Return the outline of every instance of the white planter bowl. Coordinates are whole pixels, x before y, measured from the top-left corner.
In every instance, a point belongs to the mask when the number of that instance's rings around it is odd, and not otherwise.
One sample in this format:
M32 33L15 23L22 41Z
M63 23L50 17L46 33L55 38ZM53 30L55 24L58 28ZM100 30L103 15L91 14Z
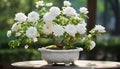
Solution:
M42 59L48 62L49 65L50 63L50 65L54 63L56 64L57 63L65 63L65 65L69 65L70 63L74 63L74 61L79 59L79 52L83 50L82 48L73 49L67 50L54 50L42 48L37 49L41 52L41 55Z

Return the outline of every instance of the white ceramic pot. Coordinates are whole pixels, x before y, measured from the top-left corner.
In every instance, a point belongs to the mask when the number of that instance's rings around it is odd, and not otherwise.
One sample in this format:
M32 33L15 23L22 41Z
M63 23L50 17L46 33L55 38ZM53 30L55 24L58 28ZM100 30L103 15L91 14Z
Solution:
M41 55L42 59L48 62L49 65L50 63L50 65L54 63L56 64L57 63L65 63L66 66L69 66L71 62L73 64L75 60L78 60L79 58L79 52L83 50L82 48L73 49L67 50L53 50L44 48L40 48L38 49L41 53Z

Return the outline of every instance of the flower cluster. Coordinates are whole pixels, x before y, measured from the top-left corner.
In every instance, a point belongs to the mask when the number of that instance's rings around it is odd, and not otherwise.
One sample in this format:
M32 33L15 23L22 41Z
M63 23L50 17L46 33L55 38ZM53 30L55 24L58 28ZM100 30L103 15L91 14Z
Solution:
M9 45L13 47L18 46L24 41L24 42L29 43L36 42L41 38L49 38L53 39L53 41L57 46L59 48L69 48L73 47L74 42L78 41L82 44L86 46L87 49L92 50L95 46L95 42L93 41L95 36L97 35L105 32L105 28L104 27L100 25L96 25L89 33L90 34L86 34L87 29L86 26L87 25L85 21L85 19L87 15L89 12L86 7L82 7L79 9L79 13L77 13L75 9L71 6L72 4L68 1L64 1L64 7L63 5L62 10L58 7L52 5L54 4L50 3L44 3L44 1L39 1L37 2L36 3L36 9L37 7L38 11L33 11L29 13L28 13L27 17L24 12L20 12L16 14L15 15L15 19L14 17L15 22L11 28L12 29L7 32L7 37L11 37L13 33L15 39L11 40L9 43ZM60 39L62 40L57 40L58 37L62 38Z

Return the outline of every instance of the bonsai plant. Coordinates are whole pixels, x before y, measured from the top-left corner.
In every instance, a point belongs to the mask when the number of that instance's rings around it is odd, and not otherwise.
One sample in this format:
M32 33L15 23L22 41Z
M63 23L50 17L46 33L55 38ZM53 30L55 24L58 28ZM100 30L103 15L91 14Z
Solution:
M39 48L40 51L44 53L46 53L50 52L50 49L55 49L51 51L53 52L55 50L59 51L56 53L57 55L61 50L63 54L66 50L69 50L73 54L75 53L74 52L70 50L73 49L71 50L77 49L77 53L76 55L79 55L79 51L82 51L82 48L76 48L78 47L74 46L74 43L79 41L82 44L80 45L84 45L84 49L91 50L95 47L94 37L95 37L99 34L101 34L105 32L105 28L104 27L100 25L96 25L90 32L89 30L89 34L86 34L87 28L86 30L86 25L85 18L88 18L87 15L89 12L86 7L82 7L78 10L81 12L77 13L76 11L72 6L71 8L71 3L68 1L64 1L64 5L61 9L58 7L52 5L54 4L50 3L44 3L44 1L39 1L35 3L37 4L36 5L37 11L33 11L27 14L29 15L27 16L24 14L26 13L20 12L16 14L14 19L15 21L13 25L9 31L7 33L7 37L14 36L14 39L9 42L9 45L14 48L15 47L21 45L21 44L23 41L24 40L26 44L29 43L34 43L38 41L38 39L43 38L49 38L53 40L54 44L55 45L51 45L44 48ZM65 63L73 63L74 61L74 60L78 59L78 56L74 58L72 60L71 56L69 56L68 55L70 55L72 55L68 53L68 54L67 56L69 57L70 57L67 61L64 60L60 61L57 61L62 59L64 58L61 58L57 60L54 61L50 59L42 58L49 62L50 63L64 62ZM55 52L54 54L51 55L53 56L55 55ZM46 54L50 56L51 54ZM44 51L47 50L48 52ZM60 38L60 40L57 39ZM58 56L61 57L63 56ZM69 60L70 60L72 61L68 61Z

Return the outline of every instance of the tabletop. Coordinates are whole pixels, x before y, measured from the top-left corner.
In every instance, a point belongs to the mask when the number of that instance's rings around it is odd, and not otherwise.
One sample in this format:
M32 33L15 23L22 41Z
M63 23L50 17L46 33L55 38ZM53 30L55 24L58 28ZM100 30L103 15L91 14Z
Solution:
M17 62L10 64L12 65L12 69L120 69L120 62L105 61L99 61L85 60L79 60L75 61L75 65L67 66L62 65L64 64L54 65L47 65L47 62L43 60L36 60L34 61L27 61Z

